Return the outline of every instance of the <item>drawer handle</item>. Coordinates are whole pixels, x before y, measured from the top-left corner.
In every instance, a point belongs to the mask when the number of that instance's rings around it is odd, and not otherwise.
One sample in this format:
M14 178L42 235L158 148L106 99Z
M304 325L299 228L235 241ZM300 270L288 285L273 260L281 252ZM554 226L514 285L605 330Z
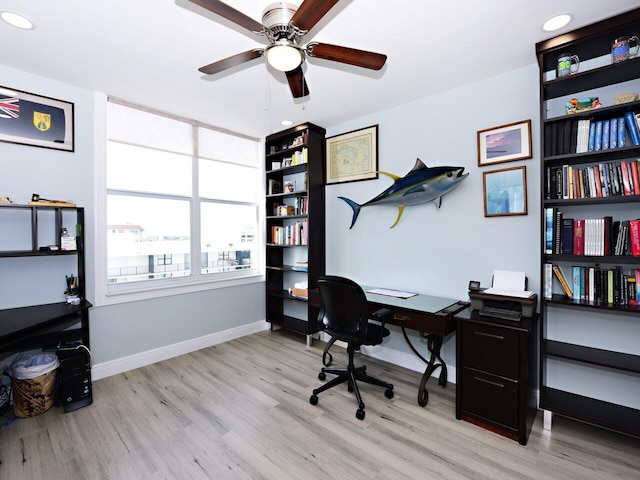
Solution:
M410 320L410 317L405 315L398 314L394 314L393 316L394 320L404 322L406 322Z
M504 384L487 380L486 379L475 376L474 375L474 380L492 385L500 388L504 388Z
M492 334L484 332L478 331L474 331L474 335L476 335L483 336L500 340L504 340L504 336L500 335Z

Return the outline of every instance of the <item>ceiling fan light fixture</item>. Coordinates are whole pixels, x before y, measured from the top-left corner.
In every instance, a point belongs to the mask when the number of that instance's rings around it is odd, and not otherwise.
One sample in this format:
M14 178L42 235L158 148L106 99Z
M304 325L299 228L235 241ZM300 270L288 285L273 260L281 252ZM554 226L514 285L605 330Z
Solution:
M303 55L301 50L286 40L280 40L266 48L266 58L268 63L277 70L285 72L292 71L299 67L303 60Z

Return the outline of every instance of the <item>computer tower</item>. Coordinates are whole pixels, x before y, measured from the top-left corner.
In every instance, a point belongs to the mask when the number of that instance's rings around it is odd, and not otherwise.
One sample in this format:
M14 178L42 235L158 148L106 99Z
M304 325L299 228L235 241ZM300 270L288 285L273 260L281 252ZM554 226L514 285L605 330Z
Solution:
M65 412L69 412L88 405L92 404L91 362L90 353L84 347L69 349L61 348L56 351L60 364L58 372L58 395L59 401L62 405Z

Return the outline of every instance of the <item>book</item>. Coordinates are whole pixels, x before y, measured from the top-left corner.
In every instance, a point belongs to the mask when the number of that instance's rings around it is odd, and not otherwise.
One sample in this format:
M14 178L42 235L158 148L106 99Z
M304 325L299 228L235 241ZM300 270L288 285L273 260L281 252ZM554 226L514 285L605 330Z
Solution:
M630 163L633 183L634 185L634 189L633 194L638 195L640 195L640 179L638 162L637 160Z
M597 122L591 121L589 125L588 146L587 152L588 151L594 151L595 145L595 138L596 128L595 123Z
M548 299L552 299L553 289L553 265L550 263L545 263L544 268L544 298Z
M574 255L584 255L584 245L585 241L584 237L585 219L576 219L574 223L574 227L573 252Z
M545 210L545 245L544 254L553 254L553 228L554 212L554 208L548 206Z
M555 216L553 226L553 254L561 254L562 226L563 212L555 208L554 213Z
M577 266L572 266L572 283L574 298L579 299L581 294L580 278L583 267Z
M632 256L640 256L640 219L634 219L629 221L630 252Z
M625 113L625 117L626 125L630 133L632 145L640 145L640 128L637 123L634 113L629 111Z
M626 161L622 161L619 166L623 182L623 191L624 195L631 195L630 185L628 173L627 163Z
M618 147L618 119L616 118L612 118L614 119L610 119L610 141L609 139L610 148L614 149Z
M610 148L610 121L605 119L602 123L602 150L606 150Z
M563 274L558 265L553 265L552 269L562 288L565 292L567 296L571 298L573 297L573 293L566 280Z
M599 120L596 123L595 128L594 151L599 151L602 149L603 131L603 121Z
M626 144L626 136L625 125L626 121L624 117L619 117L618 120L618 139L617 143L618 147L624 147Z
M574 218L569 218L563 217L562 224L561 252L563 254L573 254L573 248L574 226Z

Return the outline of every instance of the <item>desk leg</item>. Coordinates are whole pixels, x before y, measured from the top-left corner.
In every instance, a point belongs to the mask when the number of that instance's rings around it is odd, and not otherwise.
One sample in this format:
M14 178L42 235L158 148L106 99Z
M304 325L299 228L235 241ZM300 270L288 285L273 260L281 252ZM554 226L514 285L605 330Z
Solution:
M429 397L426 385L430 377L437 368L441 368L439 379L439 386L446 387L448 378L447 373L447 368L446 364L442 358L440 353L444 338L440 336L420 333L427 341L427 347L430 353L430 358L428 361L415 349L406 333L404 328L401 328L406 341L415 354L422 360L427 363L427 367L421 379L418 392L418 404L423 407L427 405Z

